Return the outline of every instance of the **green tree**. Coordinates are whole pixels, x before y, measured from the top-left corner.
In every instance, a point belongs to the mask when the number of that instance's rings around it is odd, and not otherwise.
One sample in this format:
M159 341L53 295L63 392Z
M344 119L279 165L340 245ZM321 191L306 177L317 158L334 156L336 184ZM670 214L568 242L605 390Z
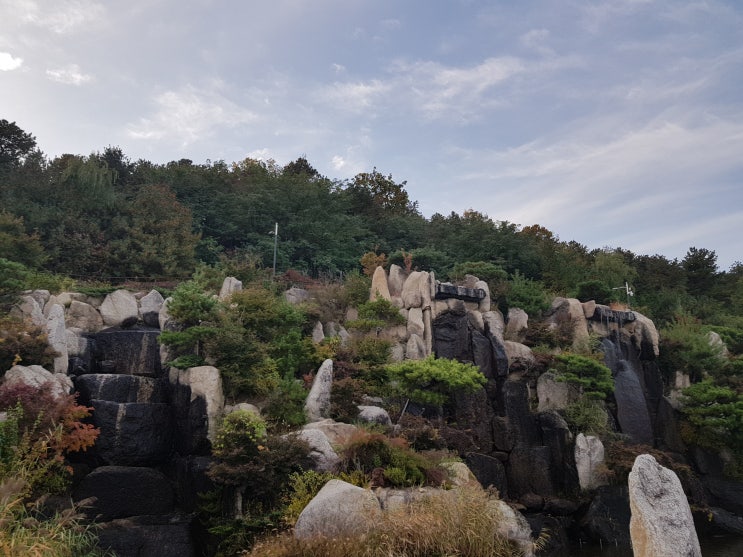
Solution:
M682 262L682 266L686 273L687 285L688 292L693 296L710 295L716 279L718 271L717 262L717 257L716 252L703 248L690 247Z
M10 122L4 119L0 119L0 172L11 169L18 166L22 163L24 158L32 152L36 146L36 141L34 136L24 131L14 122Z
M397 382L402 395L415 402L439 406L443 406L455 392L473 392L485 385L487 381L485 377L476 366L444 358L436 358L432 355L423 360L407 360L386 366L390 381Z
M33 268L39 268L45 261L44 249L40 241L39 233L27 234L25 228L23 218L14 216L6 211L0 211L0 258L18 262Z
M576 354L564 353L555 356L556 371L558 379L579 386L586 397L597 399L604 399L614 391L614 383L611 371L607 366L593 358Z

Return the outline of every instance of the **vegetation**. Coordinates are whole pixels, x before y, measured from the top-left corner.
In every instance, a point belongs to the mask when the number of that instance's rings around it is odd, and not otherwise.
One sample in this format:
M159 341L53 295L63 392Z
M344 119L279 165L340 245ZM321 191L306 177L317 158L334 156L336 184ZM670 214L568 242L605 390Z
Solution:
M614 388L614 382L609 368L594 358L577 354L564 353L555 356L557 379L573 384L580 388L585 397L602 400L612 393Z
M397 383L402 393L413 401L425 405L443 406L454 392L473 392L485 385L487 380L476 366L444 358L437 358L430 356L423 360L408 360L387 366L390 381Z
M372 532L366 535L332 540L322 538L308 541L298 541L288 534L265 540L255 546L249 555L257 557L379 557L393 555L404 555L408 557L442 557L452 555L467 557L508 557L520 554L520 549L504 538L494 526L502 519L499 507L493 503L488 493L478 488L461 488L451 497L437 497L427 498L415 503L409 508L402 508L385 513Z

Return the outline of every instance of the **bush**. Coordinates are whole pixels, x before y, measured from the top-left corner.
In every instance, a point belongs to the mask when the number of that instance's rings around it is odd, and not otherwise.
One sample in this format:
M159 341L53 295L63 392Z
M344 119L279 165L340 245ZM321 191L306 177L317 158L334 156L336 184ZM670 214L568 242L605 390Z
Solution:
M549 301L547 293L540 282L526 278L517 271L512 276L509 282L506 294L507 304L509 308L518 308L522 309L531 317L539 317L545 310L549 308Z
M395 364L391 364L386 367L390 381L397 383L402 395L417 403L443 406L455 391L468 392L473 392L485 385L487 381L485 377L476 366L444 358L436 358L432 355L423 360L408 360Z
M590 398L603 400L614 391L614 383L611 371L608 367L593 358L576 354L565 353L555 356L557 379L571 383L581 388L584 395Z
M715 372L722 364L720 349L710 345L708 336L694 320L681 316L677 316L673 323L660 331L661 342L659 360L659 367L667 375L671 376L676 372L681 372L690 376L693 383L699 381L709 372Z
M574 432L594 435L602 437L609 433L608 415L606 409L600 401L586 397L582 397L575 402L570 404L565 408L564 415L566 420Z
M263 411L267 419L275 429L284 430L303 425L306 421L306 417L304 411L304 404L307 396L307 392L300 381L292 379L283 379L269 395Z
M359 317L362 319L375 320L381 321L388 325L399 325L407 323L405 317L400 313L400 309L387 299L379 298L378 299L361 304L358 308Z
M496 284L505 281L508 277L508 273L501 267L492 263L483 261L469 262L459 263L454 266L449 274L450 279L456 281L463 280L466 275L472 275L486 282Z
M359 412L358 405L362 403L362 398L366 388L366 384L361 380L348 377L333 382L331 390L330 401L330 417L337 421L349 423L353 422L358 418Z
M583 282L577 284L574 296L576 298L582 302L593 300L597 303L607 305L612 301L613 297L612 289L602 281L596 280L591 280Z
M203 322L210 322L214 320L216 316L215 314L218 302L213 296L203 291L203 289L196 281L187 281L179 285L173 292L172 299L168 302L167 309L170 316L177 321L188 328L197 325Z
M0 319L0 372L4 372L17 364L28 365L40 365L46 368L51 366L57 353L49 346L46 331L41 327L33 325L28 322L7 317Z

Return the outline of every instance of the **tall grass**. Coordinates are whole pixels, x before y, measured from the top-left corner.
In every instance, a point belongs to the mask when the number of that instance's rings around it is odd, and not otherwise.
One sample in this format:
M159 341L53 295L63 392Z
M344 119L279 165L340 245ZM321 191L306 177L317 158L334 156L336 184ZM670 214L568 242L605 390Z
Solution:
M401 508L388 511L370 533L356 537L331 539L321 538L304 541L296 540L289 532L254 545L252 551L243 554L247 557L447 557L451 556L468 557L511 557L523 554L518 547L498 533L497 526L502 517L498 507L487 493L479 488L465 487L457 490L445 492L440 496L430 497Z

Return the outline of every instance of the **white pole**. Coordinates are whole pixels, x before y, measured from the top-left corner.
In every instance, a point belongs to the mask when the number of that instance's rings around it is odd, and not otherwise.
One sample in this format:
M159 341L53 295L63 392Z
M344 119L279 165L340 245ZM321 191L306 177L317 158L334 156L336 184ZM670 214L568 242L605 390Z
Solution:
M274 236L274 241L273 264L273 269L272 278L275 279L276 272L277 250L278 228L278 224L276 221L275 225Z

